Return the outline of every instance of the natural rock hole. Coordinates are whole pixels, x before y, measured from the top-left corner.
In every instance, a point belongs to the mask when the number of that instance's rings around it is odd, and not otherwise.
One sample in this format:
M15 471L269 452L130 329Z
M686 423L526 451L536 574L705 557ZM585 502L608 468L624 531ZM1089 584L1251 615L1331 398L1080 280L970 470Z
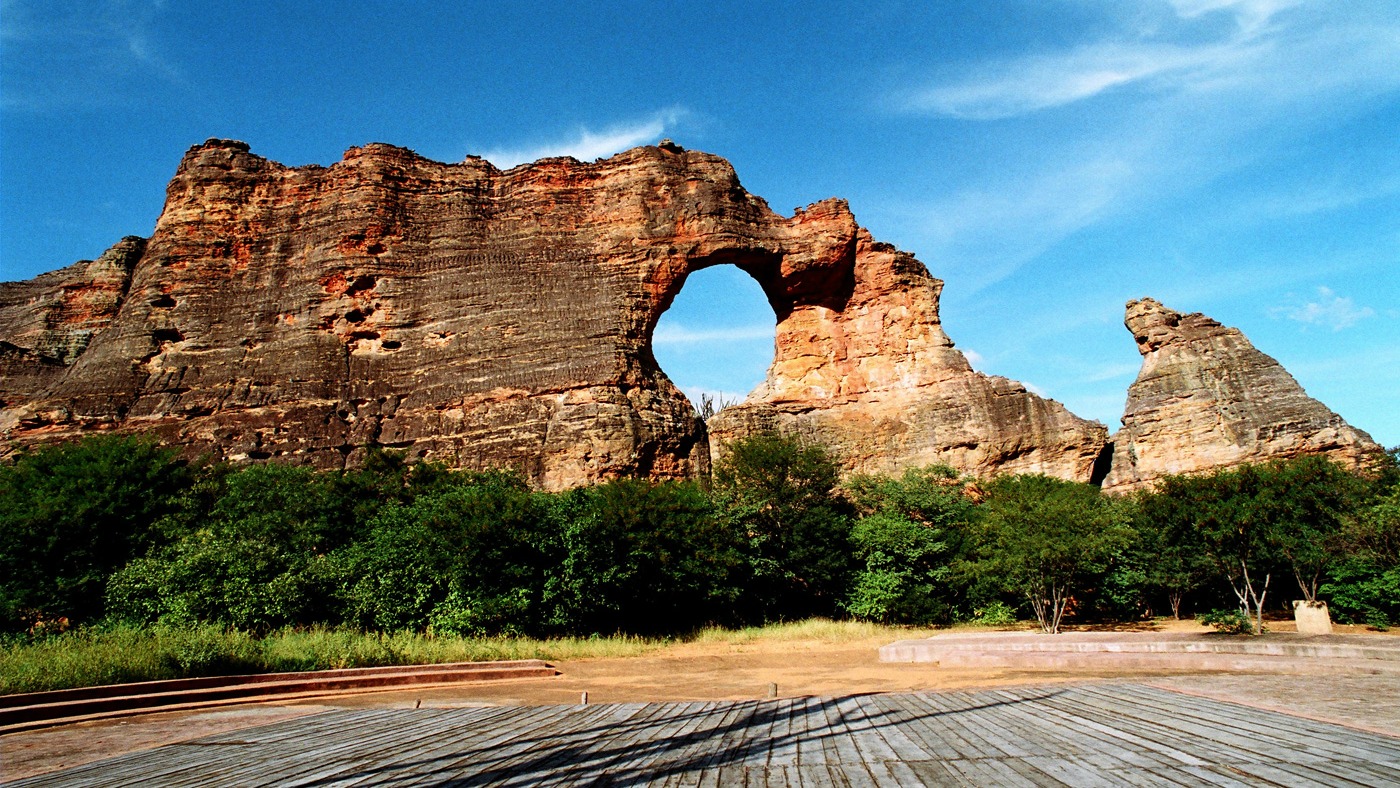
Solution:
M653 354L659 366L704 417L706 401L714 411L743 400L749 392L763 382L774 357L775 314L760 286L749 274L734 265L716 265L689 274L669 308L661 316L651 338Z

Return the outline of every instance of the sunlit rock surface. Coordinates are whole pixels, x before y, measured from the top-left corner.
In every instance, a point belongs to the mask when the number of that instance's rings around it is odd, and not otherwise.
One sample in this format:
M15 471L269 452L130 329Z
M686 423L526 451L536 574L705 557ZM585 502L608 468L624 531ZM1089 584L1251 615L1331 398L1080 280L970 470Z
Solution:
M1126 491L1149 485L1166 474L1196 473L1253 462L1321 453L1355 469L1382 450L1367 434L1348 425L1341 417L1310 396L1277 361L1256 349L1239 330L1227 327L1201 314L1179 314L1151 298L1127 302L1125 322L1143 357L1142 371L1129 389L1122 429L1114 435L1112 468L1104 483L1105 490Z
M254 155L243 142L211 140L188 151L169 187L165 207L149 240L127 239L101 258L24 282L0 284L0 429L7 449L97 430L150 431L190 452L235 460L275 458L332 468L357 463L368 445L385 445L464 468L515 467L542 487L559 488L622 475L680 478L704 473L711 457L705 427L653 360L650 333L690 272L714 264L737 264L761 283L778 317L777 352L765 386L715 420L715 434L731 438L759 425L812 435L831 446L849 470L868 471L939 461L976 473L1029 470L1088 480L1106 443L1105 429L1011 382L973 372L941 329L937 313L940 283L915 259L871 239L840 200L825 201L785 219L743 188L726 160L672 145L638 148L594 164L551 158L503 172L480 158L446 165L385 144L354 148L335 165L290 168Z

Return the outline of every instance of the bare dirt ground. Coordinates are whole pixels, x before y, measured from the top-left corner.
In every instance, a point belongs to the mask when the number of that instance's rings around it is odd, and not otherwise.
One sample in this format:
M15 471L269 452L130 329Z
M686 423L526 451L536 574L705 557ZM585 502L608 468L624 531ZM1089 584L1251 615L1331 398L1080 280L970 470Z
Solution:
M5 780L61 769L115 755L336 708L396 707L519 704L526 705L579 703L585 691L590 703L690 700L736 700L768 697L775 684L778 696L837 696L877 692L974 690L1019 685L1131 680L1400 736L1400 677L1355 675L1319 665L1319 670L1340 671L1314 677L1162 671L1048 671L1003 669L943 668L926 664L878 662L878 648L898 638L888 634L852 640L784 639L737 639L673 644L645 656L555 661L562 675L547 679L516 680L343 695L303 701L263 703L202 711L152 714L65 726L0 737L0 772ZM1203 631L1194 621L1158 622L1150 627L1121 627L1126 631ZM1272 631L1288 631L1292 622L1269 622ZM1338 632L1363 633L1365 627L1338 627Z

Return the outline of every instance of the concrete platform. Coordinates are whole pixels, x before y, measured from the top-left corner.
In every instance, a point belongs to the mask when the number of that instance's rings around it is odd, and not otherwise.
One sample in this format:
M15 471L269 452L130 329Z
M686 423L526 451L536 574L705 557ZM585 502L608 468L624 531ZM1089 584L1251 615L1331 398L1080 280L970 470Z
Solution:
M1011 632L951 633L923 639L899 641L880 648L880 661L929 663L949 667L983 667L1070 670L1081 669L1247 671L1314 674L1323 667L1365 674L1400 674L1400 639L1354 635L1300 635L1292 633L1273 633L1258 637L1202 633L1156 632L1073 632L1050 635L1038 632Z

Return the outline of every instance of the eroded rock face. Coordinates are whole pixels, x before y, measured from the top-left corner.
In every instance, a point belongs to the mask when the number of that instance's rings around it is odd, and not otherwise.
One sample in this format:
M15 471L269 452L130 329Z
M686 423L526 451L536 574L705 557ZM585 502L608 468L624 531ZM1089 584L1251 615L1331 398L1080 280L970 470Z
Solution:
M1009 381L973 373L938 325L938 282L915 259L869 239L842 201L824 201L785 219L743 189L728 162L664 143L590 164L551 158L502 172L480 158L446 165L385 144L352 149L334 166L289 168L251 154L244 143L214 139L189 151L169 186L165 208L148 242L129 238L102 259L0 289L0 364L26 372L7 376L0 430L10 446L107 429L154 432L170 443L231 460L277 458L331 468L355 462L368 444L386 445L465 468L514 467L548 489L623 475L686 477L705 471L710 456L704 426L652 358L650 334L691 270L735 263L759 280L778 314L778 352L766 386L724 421L727 436L753 421L819 434L856 470L888 469L911 462L949 461L968 470L1026 469L1085 479L1105 442L1103 430ZM75 293L87 312L66 306Z
M83 353L95 334L113 321L125 295L132 271L145 248L145 239L129 236L116 244L94 261L82 261L24 282L0 284L0 409L29 401L62 377L63 371Z
M1182 315L1149 298L1127 302L1125 324L1136 340L1144 365L1129 391L1122 429L1115 434L1112 467L1103 485L1107 490L1126 491L1150 485L1156 479L1169 474L1204 472L1251 462L1321 453L1355 469L1383 450L1367 434L1348 425L1335 413L1309 396L1276 360L1254 348L1239 330L1227 327L1199 313Z
M831 448L850 473L891 473L912 465L945 463L968 473L1036 472L1087 482L1105 470L1107 431L1103 424L1078 418L1059 403L1036 396L1014 381L975 372L942 329L938 308L942 285L914 257L872 240L867 232L850 224L846 257L802 270L785 268L758 280L779 307L775 358L764 383L740 405L727 408L709 421L712 454L733 438L768 430L800 434ZM794 218L795 223L821 220L810 211Z

